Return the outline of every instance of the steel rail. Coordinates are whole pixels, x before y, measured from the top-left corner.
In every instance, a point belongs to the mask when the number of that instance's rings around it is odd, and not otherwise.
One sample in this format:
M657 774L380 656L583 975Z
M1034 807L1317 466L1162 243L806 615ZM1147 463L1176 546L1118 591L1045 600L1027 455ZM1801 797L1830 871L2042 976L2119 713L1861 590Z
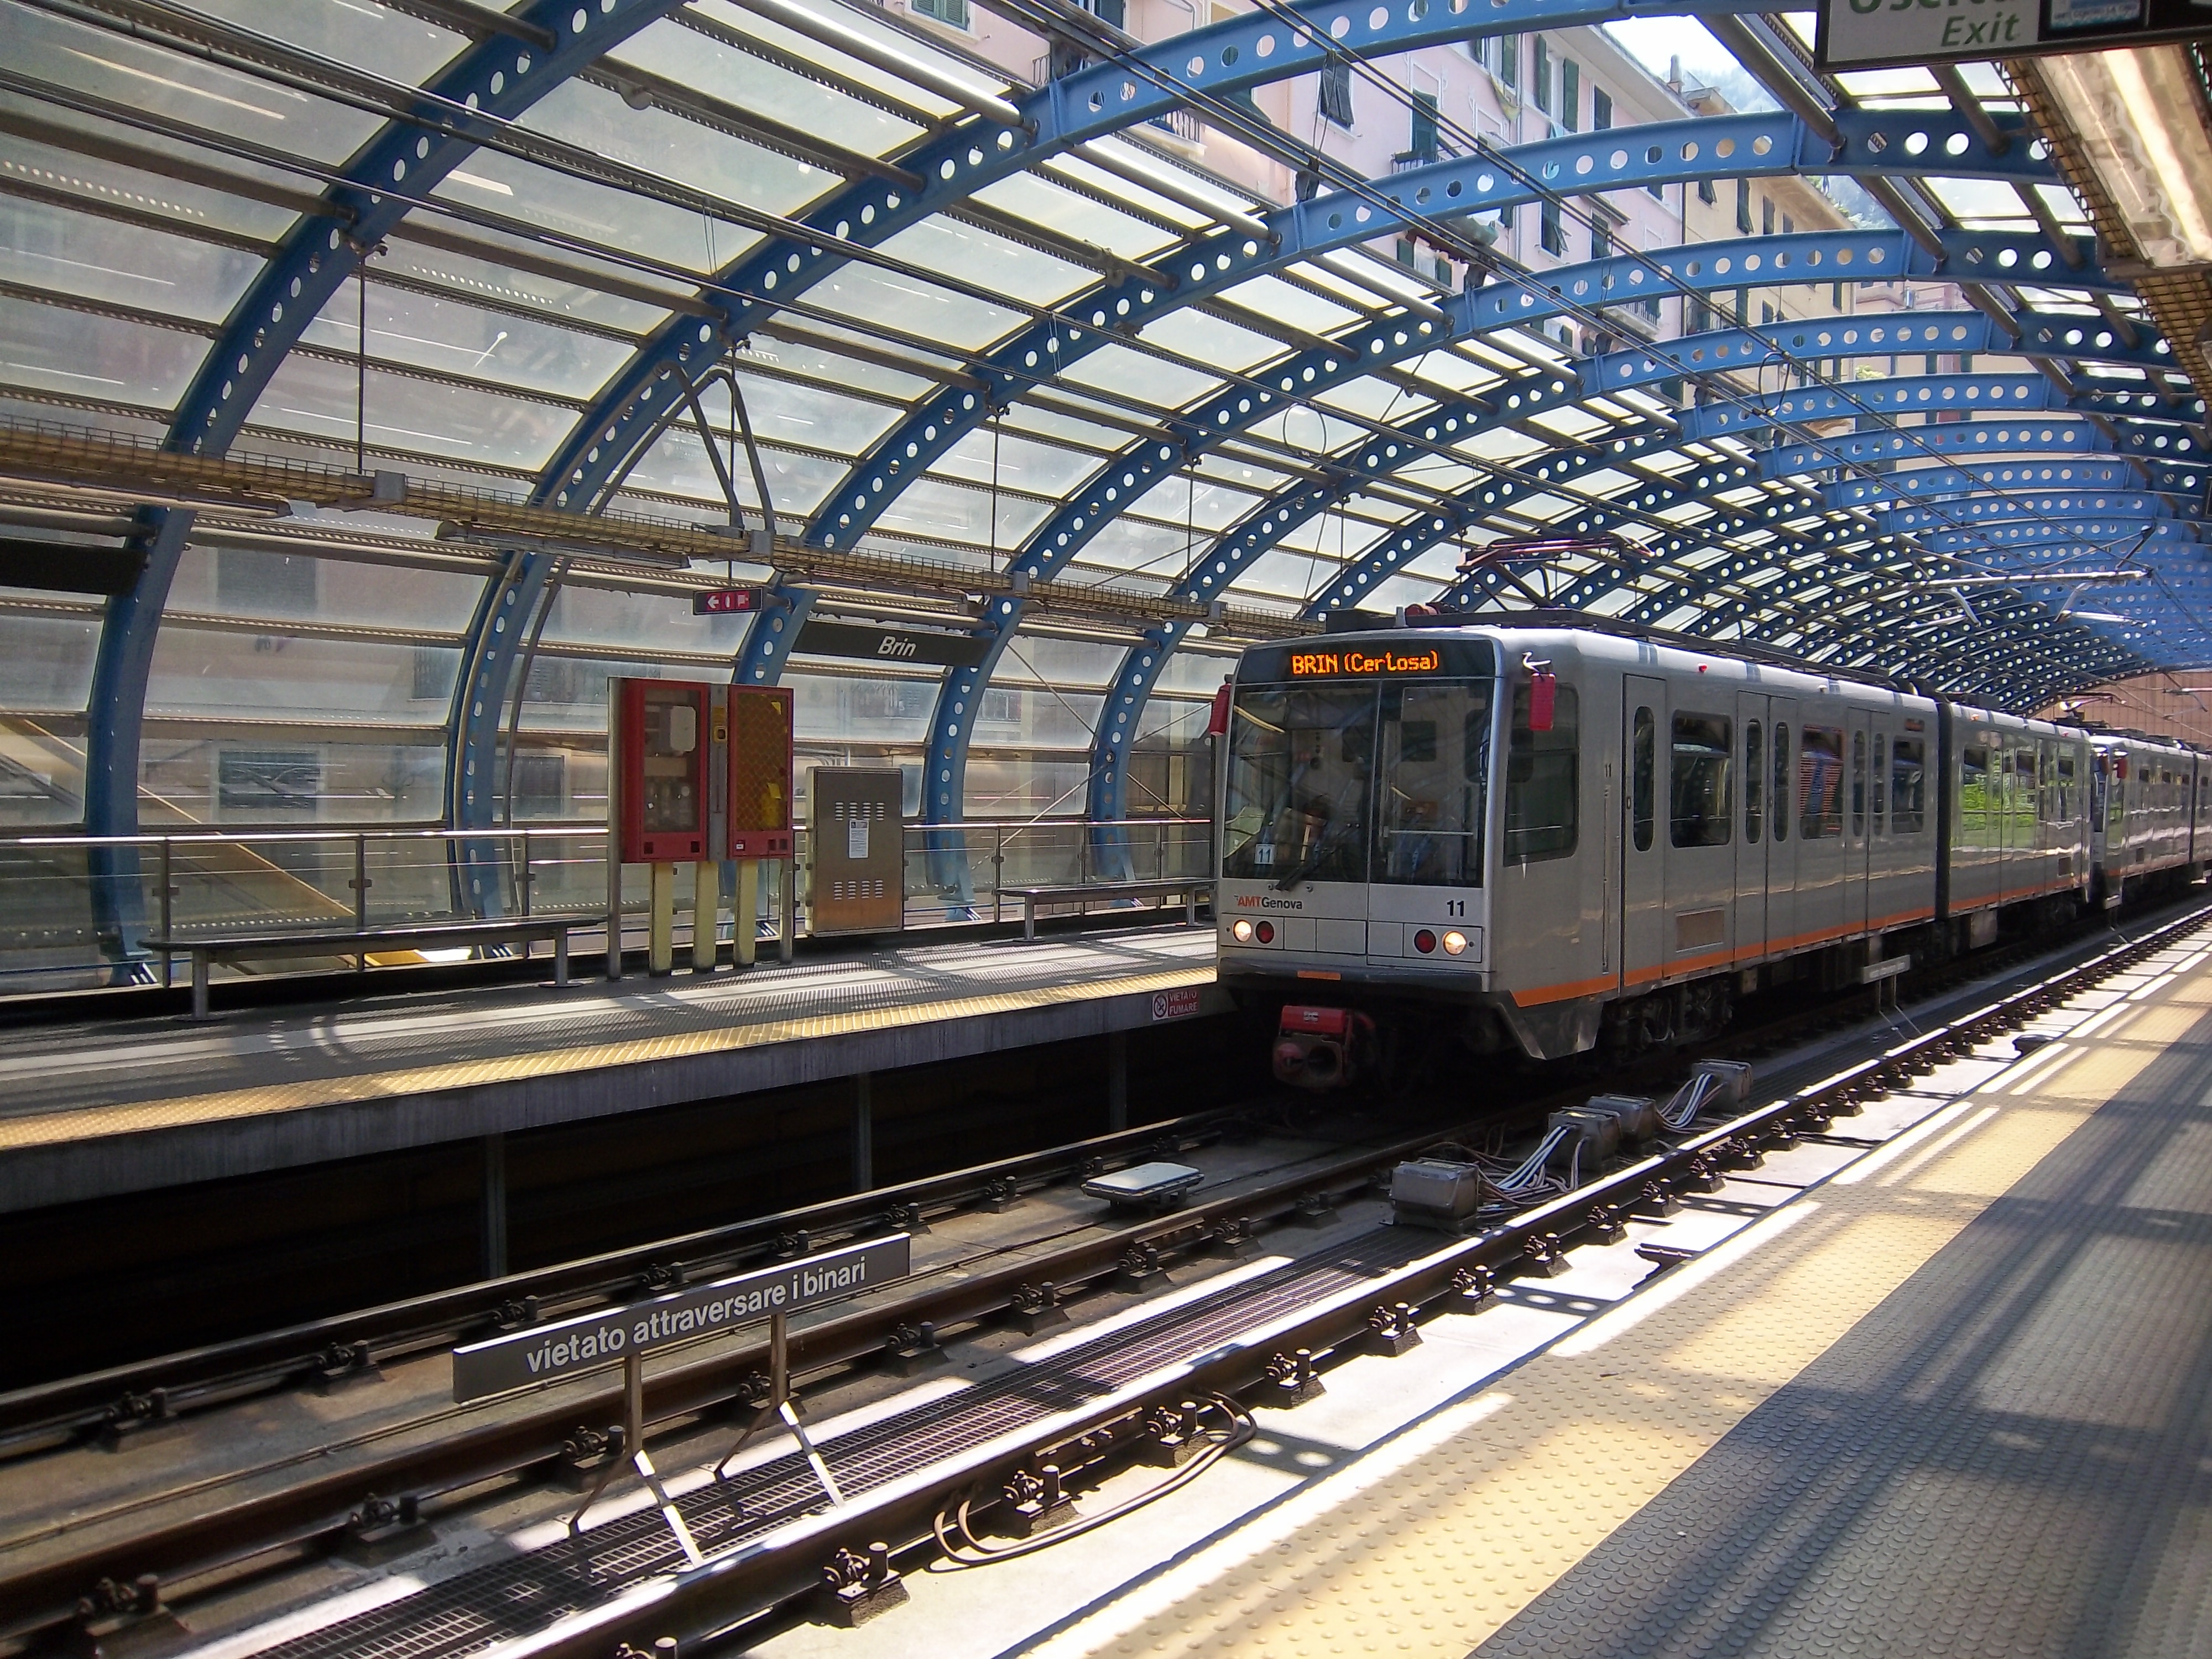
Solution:
M1008 1195L1052 1185L1089 1169L1210 1141L1251 1108L1231 1104L694 1232L219 1342L0 1394L0 1458L30 1439L97 1431L113 1424L118 1402L164 1392L168 1407L207 1407L290 1382L311 1382L445 1341L456 1342L528 1319L532 1297L543 1318L616 1303L652 1283L692 1281L776 1257L782 1241L804 1239L808 1248L916 1224Z
M1304 1346L1325 1356L1360 1336L1373 1306L1426 1306L1534 1259L1532 1244L1565 1249L1606 1224L1601 1211L1627 1213L1659 1182L1718 1180L1721 1165L1755 1164L1759 1144L1826 1128L1828 1118L1995 1033L2208 921L2203 906L2068 969L1518 1216L1504 1224L1364 1284L1352 1297L1315 1308L1261 1340L1215 1346L1177 1376L1176 1389L1249 1389L1279 1352ZM282 1491L245 1497L123 1540L89 1544L0 1578L0 1639L50 1632L77 1617L78 1598L104 1579L125 1583L150 1573L167 1585L222 1571L288 1548L318 1552L340 1539L369 1492L434 1499L553 1465L577 1429L621 1419L622 1390L613 1383L346 1467L322 1468ZM1041 1283L1086 1289L1145 1257L1245 1243L1260 1227L1370 1189L1376 1174L1468 1128L1462 1125L1367 1147L1269 1186L1074 1242L1048 1256L1003 1265L892 1303L833 1316L790 1334L793 1378L841 1369L880 1355L902 1327L959 1327L1034 1307ZM678 1600L701 1597L684 1628L702 1632L757 1613L817 1583L822 1557L777 1545L713 1563L681 1581ZM646 1379L645 1422L698 1418L761 1398L768 1361L765 1341L754 1341ZM942 1492L1018 1468L1028 1452L950 1467L922 1492L907 1478L828 1518L848 1538L921 1542ZM649 1642L665 1632L676 1602L664 1595L636 1615L653 1626L614 1630L596 1616L532 1650L603 1659L618 1638ZM1138 1410L1125 1401L1054 1426L1055 1444L1109 1431ZM1533 1111L1587 1091L1577 1087L1522 1104ZM802 1522L784 1544L810 1544L823 1528Z
M1276 1389L1299 1349L1318 1360L1349 1356L1372 1332L1372 1315L1405 1304L1422 1312L1485 1304L1498 1280L1597 1234L1681 1182L1718 1185L1720 1165L1756 1166L1763 1146L1792 1146L1802 1133L1823 1133L1832 1119L1995 1036L2207 923L2201 908L1805 1089L1766 1103L1521 1215L1504 1225L1376 1277L1304 1312L1190 1358L1175 1374L1170 1391L1064 1413L1026 1447L989 1444L931 1471L927 1481L902 1478L827 1514L802 1517L772 1535L586 1615L532 1642L532 1659L602 1659L624 1640L643 1650L674 1632L686 1651L822 1587L825 1565L838 1553L888 1542L894 1554L934 1542L933 1520L947 1493L975 1486L990 1492L1020 1470L1053 1461L1066 1472L1098 1459L1103 1448L1135 1438L1134 1425L1151 1407L1216 1393L1236 1396Z

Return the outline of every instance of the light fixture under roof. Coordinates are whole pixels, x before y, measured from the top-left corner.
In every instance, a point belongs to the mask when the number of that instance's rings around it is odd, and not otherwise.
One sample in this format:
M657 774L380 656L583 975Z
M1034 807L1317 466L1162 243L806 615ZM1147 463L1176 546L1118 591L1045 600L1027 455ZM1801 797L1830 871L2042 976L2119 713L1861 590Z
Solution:
M2212 109L2188 48L2169 45L2050 57L2039 64L2044 82L2075 132L2081 158L2102 185L2150 269L2212 264Z

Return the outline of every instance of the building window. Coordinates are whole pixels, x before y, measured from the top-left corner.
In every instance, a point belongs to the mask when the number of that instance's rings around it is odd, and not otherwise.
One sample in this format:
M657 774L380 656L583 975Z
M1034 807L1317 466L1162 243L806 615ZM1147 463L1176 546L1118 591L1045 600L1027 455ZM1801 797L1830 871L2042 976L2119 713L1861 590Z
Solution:
M1740 178L1737 181L1735 222L1737 230L1743 234L1750 234L1753 226L1751 205L1751 183L1747 178Z
M1601 88L1593 88L1591 94L1591 126L1593 131L1608 130L1612 127L1613 119L1613 105L1609 94Z
M1760 302L1761 325L1771 325L1777 319L1774 307L1771 302Z
M911 0L911 9L917 15L929 17L955 27L965 30L969 27L968 0Z
M1698 199L1702 204L1713 205L1717 201L1715 183L1710 177L1698 179L1697 188Z
M1593 262L1610 258L1614 250L1614 232L1613 224L1600 214L1592 217L1590 230L1590 258Z
M1539 109L1549 115L1553 107L1551 79L1551 59L1547 43L1544 36L1534 36L1530 74L1530 95Z
M1495 42L1498 54L1496 65L1496 73L1502 86L1510 90L1518 87L1521 56L1521 37L1517 35L1498 37Z
M1559 67L1559 96L1558 117L1561 128L1567 131L1579 131L1580 108L1579 67L1576 60L1562 58Z
M1693 299L1686 301L1686 317L1684 332L1694 334L1709 331L1712 325L1712 313L1710 306L1702 300Z
M1437 94L1416 90L1412 93L1410 139L1407 158L1434 162L1438 155L1438 101Z
M1333 59L1322 66L1320 85L1320 110L1326 118L1340 126L1349 128L1352 122L1351 66L1348 62Z
M1790 235L1795 234L1794 222L1790 216L1785 214L1782 220L1782 231L1784 235Z
M1761 218L1762 235L1771 236L1775 230L1775 216L1773 204L1771 198L1761 197Z
M1750 312L1750 289L1741 289L1735 291L1734 304L1735 322L1741 326L1748 323Z
M1540 243L1544 252L1557 256L1565 256L1565 247L1559 204L1556 201L1547 200L1541 204L1540 228Z
M1403 237L1397 240L1396 249L1398 262L1407 269L1414 269L1417 263L1417 252L1415 241L1411 237Z
M1844 307L1844 285L1839 280L1832 285L1832 307L1840 313Z

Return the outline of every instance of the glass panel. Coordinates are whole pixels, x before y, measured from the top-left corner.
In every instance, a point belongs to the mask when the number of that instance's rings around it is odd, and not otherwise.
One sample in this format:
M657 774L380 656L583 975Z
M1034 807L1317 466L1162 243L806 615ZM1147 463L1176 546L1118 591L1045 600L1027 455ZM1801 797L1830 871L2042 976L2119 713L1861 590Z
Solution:
M0 195L0 279L65 295L104 300L173 316L212 322L222 319L260 267L258 256L16 198Z
M1679 712L1673 716L1670 786L1670 840L1676 848L1727 845L1730 840L1733 812L1731 722L1723 717Z
M1895 835L1917 835L1922 832L1924 820L1925 767L1925 739L1898 738L1891 750L1891 830Z
M634 354L633 344L462 303L370 282L368 326L369 356L490 381L511 382L520 389L586 399L598 392ZM304 332L305 343L350 355L359 351L360 287L349 281Z
M979 349L1011 333L1024 320L1018 313L916 281L902 275L850 264L810 292L813 302L842 315L884 325L923 341L941 343L962 349Z
M52 307L0 296L0 378L21 387L45 390L88 400L106 400L167 410L175 404L204 356L209 344L204 337L85 315Z
M17 712L0 714L0 825L18 828L80 823L83 817L83 721L81 715L50 715ZM12 873L7 885L8 902L0 908L16 926L33 921L26 892L55 900L61 896L40 878L29 890ZM84 647L85 678L88 684L91 641ZM16 708L15 689L6 689L8 702ZM18 619L9 618L11 633ZM84 692L76 694L81 707Z
M453 648L287 635L273 622L266 632L198 626L170 618L160 630L148 696L149 714L222 715L273 723L308 722L319 715L377 716L412 725L445 721L459 653Z
M1040 305L1054 304L1091 287L1097 278L1085 269L968 223L938 216L896 234L881 245L886 255L921 268L984 284L1015 301Z
M918 137L922 129L887 112L769 62L673 19L657 22L623 46L611 64L630 64L708 95L820 137L824 143L880 157Z
M1761 723L1756 720L1746 722L1744 744L1745 800L1744 838L1747 844L1756 847L1763 838L1765 773Z
M1989 847L1996 844L1992 837L1992 794L1990 782L1990 751L1986 746L1971 744L1961 749L1959 844L1969 847Z
M1063 234L1074 236L1132 261L1146 259L1179 240L1174 233L1025 172L993 184L976 192L975 199L1034 223L1049 226Z
M1653 844L1656 814L1656 722L1650 707L1638 707L1632 720L1631 811L1633 846L1638 852L1650 851Z
M1868 762L1866 736L1863 730L1852 733L1850 797L1851 835L1854 840L1863 838L1866 832Z
M467 238L493 252L487 259L428 247L411 240L404 225L386 239L387 252L377 261L382 269L538 309L553 324L568 318L641 334L658 325L668 314L665 307L653 307L580 283L571 283L499 262L496 250L510 245L521 252L523 239L477 225L466 228ZM587 256L563 251L562 264L651 289L654 283L635 272L622 273Z
M8 33L8 66L21 74L92 92L106 100L205 129L232 132L283 152L335 163L353 154L381 125L380 118L89 27L75 26L48 15L16 7L10 12Z
M372 368L368 376L365 426L370 445L445 456L535 471L573 428L575 415L566 408L465 388L435 386ZM293 356L279 367L252 412L254 423L311 435L324 441L351 445L356 428L357 380L353 365Z
M443 742L436 730L398 736L305 726L295 731L267 728L233 731L214 723L201 730L162 721L148 731L141 763L142 815L149 829L183 824L289 825L312 823L436 823L442 809ZM267 860L258 856L219 873L239 890L258 893L264 915L272 910L305 921L324 912L282 901L290 886ZM347 913L343 905L327 913L333 917Z
M1806 840L1835 837L1842 834L1842 801L1844 778L1844 738L1840 729L1808 726L1800 733L1800 834Z
M1578 694L1572 686L1556 685L1551 728L1539 732L1530 728L1532 687L1525 683L1516 686L1514 696L1503 863L1518 863L1571 855L1576 848L1578 831Z
M1377 830L1373 880L1389 884L1480 886L1484 874L1483 837L1490 728L1490 685L1440 683L1388 687L1382 690L1376 815ZM1509 837L1516 833L1509 795Z
M1783 722L1775 726L1772 769L1773 787L1772 835L1777 842L1788 840L1792 788L1790 727Z
M181 555L167 600L168 611L235 617L284 617L398 628L433 629L459 634L473 614L484 578L455 572L416 568L397 571L389 567L316 556L305 550L288 549L274 536L246 546L210 538L188 546Z
M9 135L0 135L0 176L27 179L43 188L83 196L89 204L119 204L177 221L180 234L189 226L273 240L294 222L295 216L282 208L164 177L157 180L134 167ZM0 93L0 111L26 114L41 121L85 131L100 131L97 120L12 94ZM221 172L298 186L298 180L166 138L161 142L173 153Z
M752 618L743 615L693 616L688 599L665 593L623 592L579 585L562 586L554 597L542 638L547 645L565 644L635 652L647 657L658 651L735 657ZM685 670L687 678L710 678Z
M1336 690L1258 687L1239 692L1232 725L1228 796L1224 805L1224 873L1231 878L1272 879L1285 890L1304 880L1363 881L1367 874L1367 812L1376 704L1373 688Z

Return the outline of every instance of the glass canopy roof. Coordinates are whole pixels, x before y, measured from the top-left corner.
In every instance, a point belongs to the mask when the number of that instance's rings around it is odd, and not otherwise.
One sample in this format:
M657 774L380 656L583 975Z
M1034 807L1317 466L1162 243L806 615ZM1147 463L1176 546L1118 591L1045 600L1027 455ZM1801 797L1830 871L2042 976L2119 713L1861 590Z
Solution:
M879 6L860 0L581 0L495 12L463 0L2 0L11 50L0 77L0 415L33 423L466 483L574 513L744 526L724 563L683 569L453 535L405 513L253 514L153 496L90 507L35 477L0 483L0 535L71 547L145 546L146 574L117 598L0 587L0 778L12 821L94 830L252 817L219 755L349 744L311 810L319 820L479 823L589 816L592 783L500 758L591 755L608 672L725 673L796 686L810 753L898 759L929 819L1187 807L1128 779L1137 757L1188 743L1239 644L1318 628L1331 611L1454 603L1480 614L1565 605L2024 709L2116 676L2204 661L2203 403L2127 284L2100 269L2087 220L1994 67L1818 76L1801 18L1743 14L1752 110L1657 79L1562 3L1350 9L1263 0L1184 38L1133 5L1128 34L1053 0ZM981 669L884 668L778 649L769 623L692 613L693 593L734 580L767 586L774 617L843 617L983 637ZM1368 163L1327 118L1328 77L1407 147ZM1525 77L1573 54L1585 78L1558 109ZM1423 52L1480 82L1443 102L1420 89ZM1508 98L1498 46L1549 33ZM763 488L779 541L759 558Z

